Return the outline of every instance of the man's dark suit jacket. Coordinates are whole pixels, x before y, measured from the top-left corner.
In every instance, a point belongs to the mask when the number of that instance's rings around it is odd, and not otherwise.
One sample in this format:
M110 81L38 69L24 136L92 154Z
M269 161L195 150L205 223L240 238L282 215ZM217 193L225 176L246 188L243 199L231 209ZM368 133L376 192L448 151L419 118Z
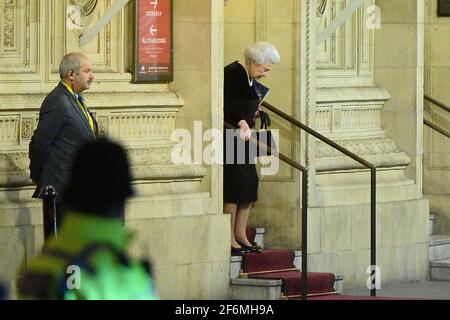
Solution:
M45 186L52 185L56 190L59 195L69 177L73 156L79 146L85 142L95 139L96 135L92 130L86 117L73 96L61 82L57 87L47 95L42 104L40 110L38 126L34 133L29 145L30 171L30 178L38 184L32 198L38 198ZM91 113L95 128L97 128L97 124Z

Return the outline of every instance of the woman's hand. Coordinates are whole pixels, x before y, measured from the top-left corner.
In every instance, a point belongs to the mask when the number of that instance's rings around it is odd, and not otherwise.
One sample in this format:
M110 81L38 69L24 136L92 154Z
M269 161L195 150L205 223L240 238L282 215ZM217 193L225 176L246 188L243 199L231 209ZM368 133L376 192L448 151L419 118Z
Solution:
M238 124L240 129L240 138L244 140L244 141L248 141L250 139L251 135L251 131L249 126L245 120L240 120Z
M260 117L260 111L262 110L261 107L258 107L258 108L254 114L254 116L253 116L255 119L259 117Z

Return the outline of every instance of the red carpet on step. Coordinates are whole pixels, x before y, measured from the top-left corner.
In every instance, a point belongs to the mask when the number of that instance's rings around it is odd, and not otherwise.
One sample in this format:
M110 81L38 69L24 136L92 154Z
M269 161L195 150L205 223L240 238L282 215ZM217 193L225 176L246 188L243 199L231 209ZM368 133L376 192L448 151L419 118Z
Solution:
M266 271L272 271L269 273L249 274L247 278L270 279L281 279L282 283L282 291L285 296L300 295L302 286L302 275L300 271L281 271L295 268L294 262L295 254L295 250L283 249L264 249L261 254L253 253L244 254L242 263L243 273L256 273ZM335 277L333 273L308 272L308 294L327 293L334 291L334 285ZM256 233L256 229L249 227L247 230L247 238L253 243Z
M300 271L288 271L286 272L281 272L266 274L255 275L249 276L249 278L270 279L281 279L283 284L283 291L284 295L289 296L294 295L298 295L302 293L302 275ZM308 294L327 293L334 291L334 282L335 278L333 274L328 273L308 272Z
M243 271L246 273L251 272L255 272L273 270L278 270L294 268L293 262L295 257L295 253L293 250L275 249L264 249L261 254L253 253L245 254L243 261Z

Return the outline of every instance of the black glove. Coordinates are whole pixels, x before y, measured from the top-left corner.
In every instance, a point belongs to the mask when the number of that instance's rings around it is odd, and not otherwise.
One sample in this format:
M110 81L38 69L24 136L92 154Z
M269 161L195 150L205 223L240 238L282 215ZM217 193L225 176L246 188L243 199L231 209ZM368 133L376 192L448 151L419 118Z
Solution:
M266 128L270 127L271 121L268 113L261 111L260 112L260 117L261 125L260 129L264 129L262 128L268 129Z

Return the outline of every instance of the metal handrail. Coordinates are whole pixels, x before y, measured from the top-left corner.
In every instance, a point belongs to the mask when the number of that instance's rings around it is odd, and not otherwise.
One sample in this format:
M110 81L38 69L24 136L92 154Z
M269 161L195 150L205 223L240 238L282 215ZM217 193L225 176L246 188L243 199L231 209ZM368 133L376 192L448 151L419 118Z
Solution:
M450 138L450 132L436 124L432 122L425 119L424 118L423 123L434 130L440 133L449 138ZM450 107L447 106L443 103L427 95L424 95L424 99L428 101L433 103L435 105L448 112L450 112Z
M449 138L450 138L450 132L439 126L425 119L424 118L423 123L426 125L436 131L440 133Z
M255 144L276 157L302 172L302 272L302 299L307 300L307 256L306 258L307 250L307 223L308 211L307 213L308 205L308 168L293 160L281 153L276 150L272 151L272 148L252 137L251 136L250 142ZM237 128L228 123L224 121L224 125L226 129L235 129ZM303 253L306 255L303 258Z
M428 101L433 103L435 105L448 112L450 112L450 107L449 107L443 103L425 94L424 97L424 99Z
M376 166L343 147L309 127L292 117L268 103L264 101L261 105L303 130L334 148L338 150L366 167L370 169L371 176L371 180L370 184L371 188L371 198L370 202L371 212L371 219L370 246L371 266L376 267ZM304 272L307 266L307 251L304 250L302 245L302 272ZM371 290L371 296L376 296L376 289L374 286ZM374 272L372 279L373 282L378 275ZM305 237L302 233L302 242ZM303 278L304 282L306 282L306 278Z

